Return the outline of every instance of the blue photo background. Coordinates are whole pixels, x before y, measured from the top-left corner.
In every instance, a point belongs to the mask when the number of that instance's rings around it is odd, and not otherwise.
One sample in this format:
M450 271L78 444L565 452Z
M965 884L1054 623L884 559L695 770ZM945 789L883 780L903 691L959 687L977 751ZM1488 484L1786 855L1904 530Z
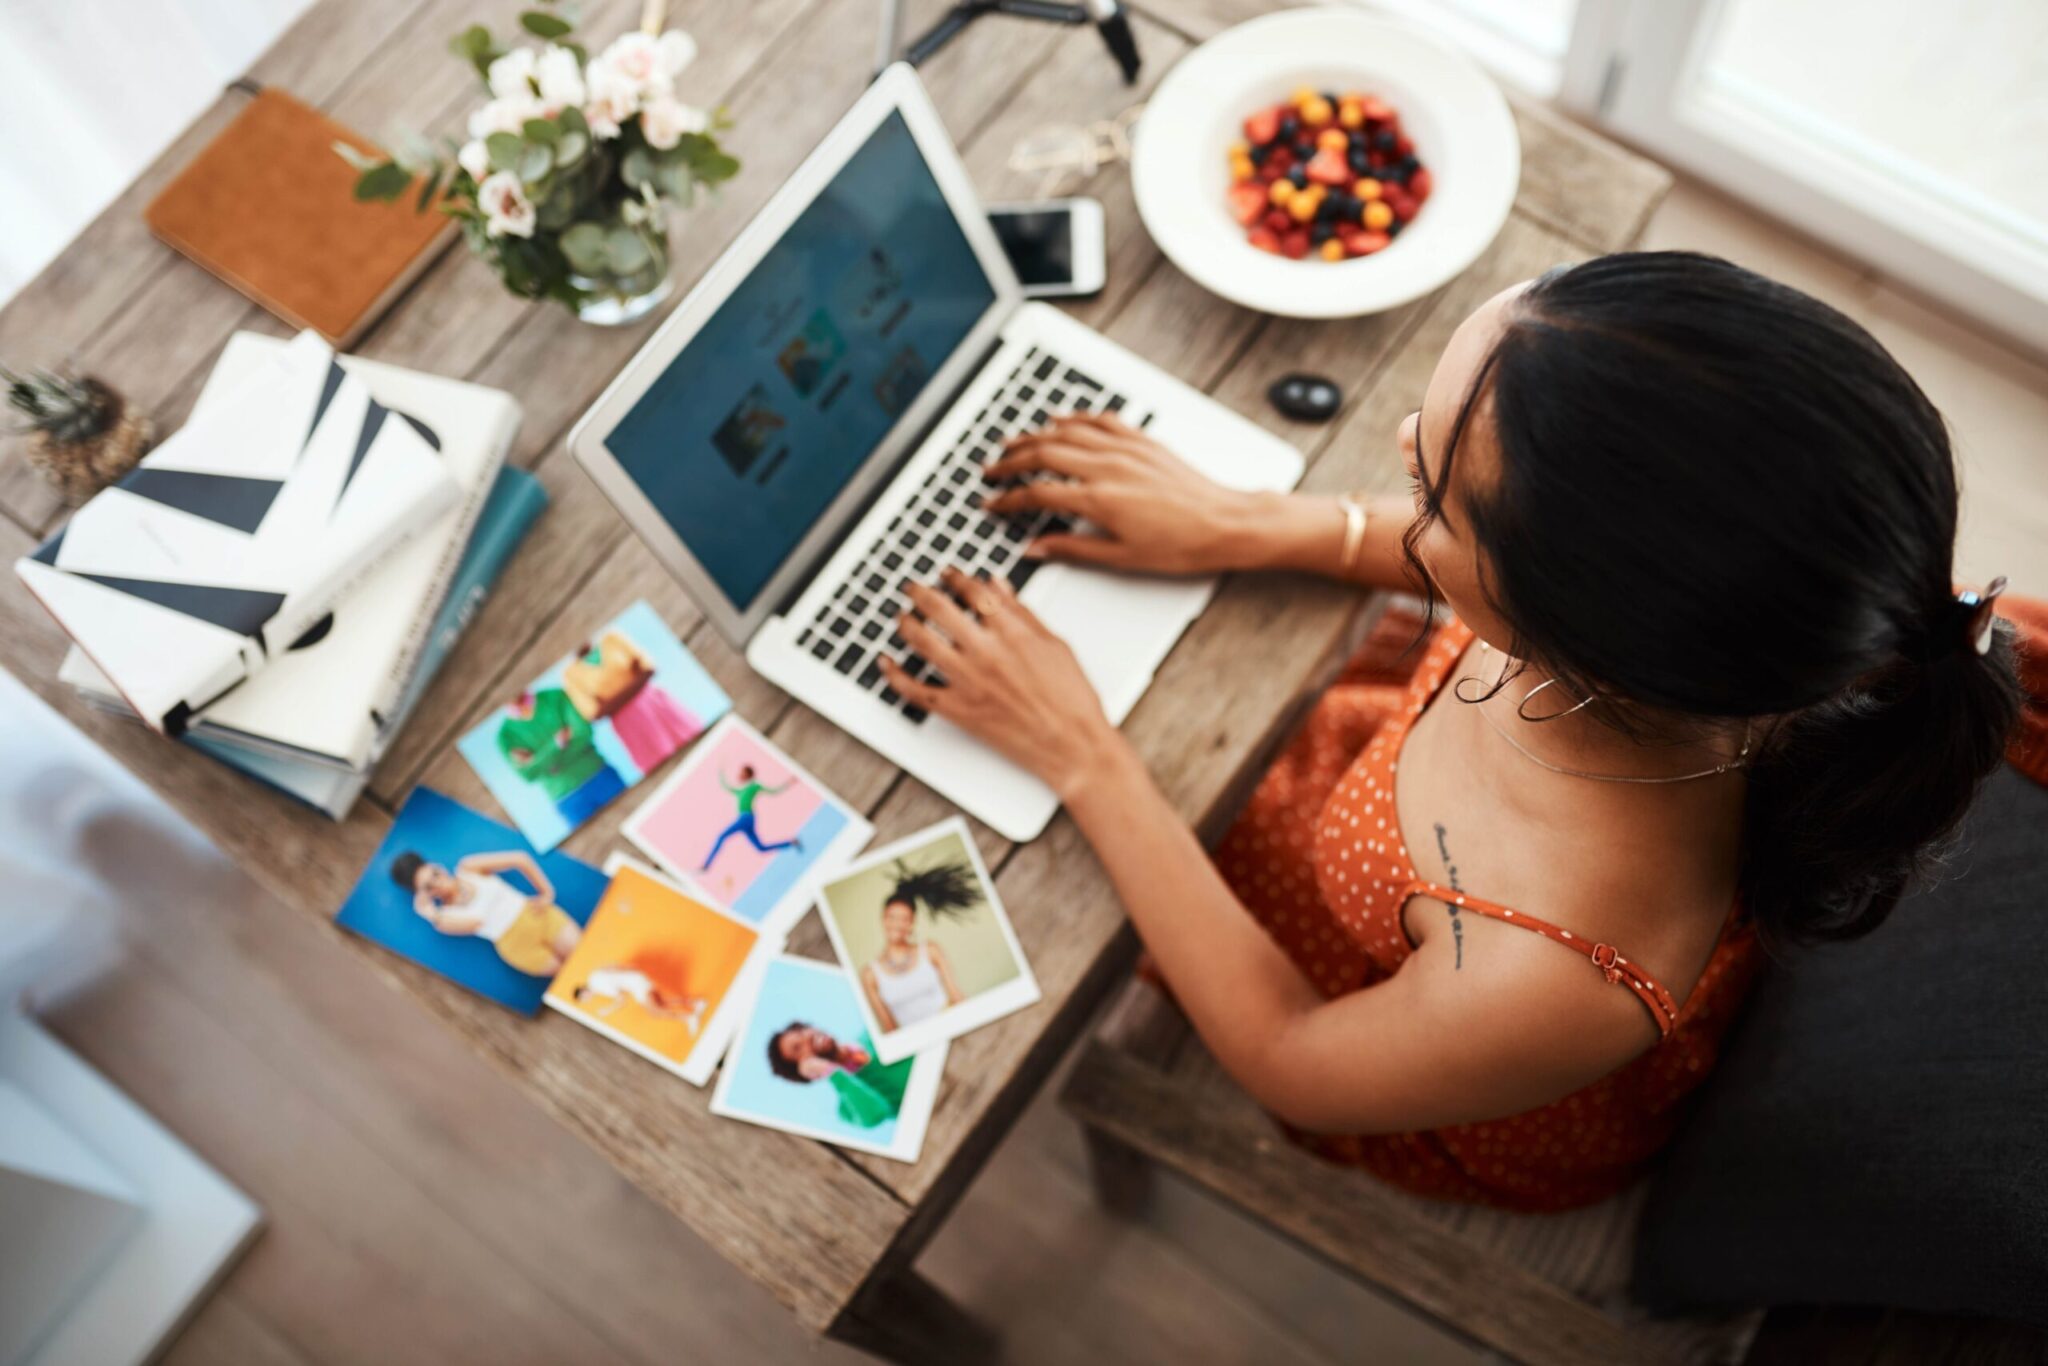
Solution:
M898 1123L894 1118L869 1129L849 1125L838 1116L838 1092L826 1080L798 1084L778 1077L769 1069L767 1040L792 1022L801 1021L823 1030L843 1042L860 1042L866 1029L851 983L837 966L780 957L770 963L745 1032L735 1043L723 1066L732 1074L725 1096L726 1107L817 1133L843 1136L864 1144L886 1147L894 1142Z
M663 688L707 729L731 709L730 699L650 604L640 600L589 634L593 643L612 631L619 631L641 649L656 666L650 685ZM553 849L576 829L540 787L520 777L501 753L497 741L498 729L509 708L500 706L457 742L459 751L525 837L539 850ZM602 759L617 773L622 790L632 788L645 778L607 718L592 724L592 741ZM569 658L564 656L531 682L529 693L559 687Z
M530 1014L539 1011L548 983L505 965L492 944L476 937L446 935L435 929L414 910L412 894L398 886L390 874L393 861L407 849L451 869L466 855L520 850L534 855L545 875L553 882L558 906L581 925L587 923L610 880L600 870L564 854L541 854L512 830L431 789L418 788L400 810L391 829L341 909L336 922L500 1004Z

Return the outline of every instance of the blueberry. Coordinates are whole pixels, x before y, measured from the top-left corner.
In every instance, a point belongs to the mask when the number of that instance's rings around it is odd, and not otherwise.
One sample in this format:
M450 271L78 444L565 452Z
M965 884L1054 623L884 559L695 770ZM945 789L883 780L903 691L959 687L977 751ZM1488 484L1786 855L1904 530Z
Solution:
M1263 165L1272 150L1269 144L1258 144L1250 147L1248 154L1250 160L1256 166Z
M1334 225L1319 214L1317 221L1312 223L1310 229L1310 239L1313 244L1320 245L1330 239L1334 233Z
M1362 210L1362 202L1355 196L1347 192L1341 192L1329 197L1329 202L1335 203L1335 215L1339 218L1350 220L1357 220Z
M1366 152L1354 147L1347 156L1347 163L1354 176L1366 176L1370 170L1370 165Z
M1288 169L1286 177L1297 189L1305 187L1307 183L1306 167L1298 163Z
M1372 145L1382 152L1391 154L1397 149L1398 140L1395 134L1390 131L1383 130L1373 136Z
M1298 161L1306 162L1314 157L1316 149L1312 142L1304 140L1293 144L1293 153Z
M1288 112L1281 117L1278 127L1278 139L1283 142L1292 142L1299 131L1300 127L1298 116L1292 112Z
M1340 206L1335 196L1326 195L1317 206L1316 217L1318 221L1327 222L1333 220L1339 216Z

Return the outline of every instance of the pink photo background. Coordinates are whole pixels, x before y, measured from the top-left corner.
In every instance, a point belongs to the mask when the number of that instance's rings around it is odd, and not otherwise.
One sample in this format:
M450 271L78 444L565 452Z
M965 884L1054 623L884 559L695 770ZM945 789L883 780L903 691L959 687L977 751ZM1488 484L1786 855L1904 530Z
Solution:
M694 878L705 878L698 871L716 838L737 816L737 801L721 784L721 776L739 786L738 769L745 763L755 767L755 780L769 787L778 787L795 776L778 758L765 752L745 731L727 730L714 749L700 757L684 778L648 813L640 832L675 867ZM799 777L792 788L778 795L760 794L755 803L756 830L763 842L772 844L796 835L824 801L820 793ZM774 856L762 854L738 834L726 842L705 888L729 902L753 883Z

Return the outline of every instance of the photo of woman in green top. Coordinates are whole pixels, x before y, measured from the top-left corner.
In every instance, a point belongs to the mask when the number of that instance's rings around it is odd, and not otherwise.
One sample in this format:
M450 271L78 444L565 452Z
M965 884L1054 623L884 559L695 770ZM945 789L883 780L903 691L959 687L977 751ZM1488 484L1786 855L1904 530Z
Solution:
M552 687L521 695L497 727L496 742L500 753L520 779L539 787L556 806L569 829L574 830L627 788L622 775L606 761L594 742L592 727L562 688Z
M720 785L737 800L738 811L735 820L719 834L700 868L700 872L708 872L729 839L741 835L759 852L772 853L785 849L803 850L800 841L794 837L772 843L763 843L756 828L755 804L762 795L776 795L788 790L795 781L787 778L780 786L770 787L758 782L753 765L743 764L738 771L738 785L728 781L722 770L718 774Z
M871 1039L864 1032L857 1043L846 1043L807 1023L794 1020L768 1040L769 1065L774 1074L785 1081L806 1084L823 1079L838 1093L838 1116L844 1123L869 1130L898 1117L915 1059L907 1058L889 1066L876 1063Z

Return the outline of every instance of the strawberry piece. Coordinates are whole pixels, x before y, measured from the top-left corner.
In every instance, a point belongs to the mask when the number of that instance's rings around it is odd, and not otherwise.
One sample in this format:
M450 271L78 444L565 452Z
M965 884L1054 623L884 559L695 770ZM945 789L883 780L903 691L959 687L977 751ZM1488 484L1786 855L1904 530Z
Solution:
M1376 123L1388 121L1394 117L1394 110L1378 97L1369 96L1360 101L1362 113L1367 121Z
M1405 134L1397 135L1394 151L1396 157L1404 158L1413 154L1414 150L1413 142Z
M1271 143L1277 135L1283 110L1279 106L1262 110L1247 118L1243 126L1247 141L1255 146Z
M1276 233L1264 227L1252 230L1248 237L1248 243L1256 249L1270 253L1278 254L1281 249L1281 241Z
M1291 230L1294 225L1294 218L1285 208L1273 208L1266 213L1263 221L1266 228L1277 234Z
M1398 223L1406 224L1414 217L1419 207L1412 195L1396 186L1389 186L1385 201L1393 211L1394 218ZM1400 190L1397 196L1395 190Z
M1367 230L1360 230L1351 241L1356 243L1355 255L1371 255L1383 249L1391 243L1392 239L1387 233ZM1347 251L1353 251L1352 243L1347 243Z
M1306 171L1308 178L1318 183L1332 186L1347 185L1354 179L1347 160L1343 153L1333 148L1325 148L1317 153L1307 164Z
M1280 253L1291 259L1299 260L1306 256L1310 247L1310 234L1305 228L1298 228L1280 237L1279 242Z
M1342 245L1347 254L1354 256L1367 254L1363 241L1367 234L1366 230L1356 224L1340 223L1336 229L1336 238Z
M1427 199L1433 185L1433 179L1430 171L1426 167L1415 170L1406 187L1410 196L1419 204Z
M1262 185L1250 182L1241 182L1231 186L1227 193L1227 197L1231 212L1241 225L1249 226L1260 219L1265 213L1268 195Z
M1285 174L1296 163L1291 149L1283 144L1274 147L1267 157L1261 169L1273 172L1276 176Z

